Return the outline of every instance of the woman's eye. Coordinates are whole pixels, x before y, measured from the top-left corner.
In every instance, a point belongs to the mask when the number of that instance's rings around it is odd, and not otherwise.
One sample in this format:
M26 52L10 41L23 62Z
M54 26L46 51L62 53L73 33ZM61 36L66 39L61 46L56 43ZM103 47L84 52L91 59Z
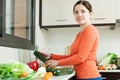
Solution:
M77 14L80 12L76 11L73 13Z
M85 11L83 10L81 10L81 13L85 13Z
M80 14L78 13L84 14L85 12L85 10L80 10L82 11L75 11L74 14Z

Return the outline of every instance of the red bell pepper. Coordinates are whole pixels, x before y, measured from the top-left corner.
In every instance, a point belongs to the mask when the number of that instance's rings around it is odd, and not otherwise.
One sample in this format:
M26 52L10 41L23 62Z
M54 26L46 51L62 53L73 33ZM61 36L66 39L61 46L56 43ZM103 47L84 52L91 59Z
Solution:
M39 63L37 61L34 61L27 63L28 66L35 71L37 71L39 67Z

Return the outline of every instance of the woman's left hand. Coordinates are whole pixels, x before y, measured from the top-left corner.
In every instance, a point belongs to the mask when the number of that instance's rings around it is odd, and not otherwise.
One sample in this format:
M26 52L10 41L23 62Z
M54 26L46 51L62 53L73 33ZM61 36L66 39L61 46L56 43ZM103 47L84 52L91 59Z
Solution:
M52 60L47 60L46 63L45 63L48 68L55 66L59 65L58 64L58 62L59 61L55 60L50 59Z

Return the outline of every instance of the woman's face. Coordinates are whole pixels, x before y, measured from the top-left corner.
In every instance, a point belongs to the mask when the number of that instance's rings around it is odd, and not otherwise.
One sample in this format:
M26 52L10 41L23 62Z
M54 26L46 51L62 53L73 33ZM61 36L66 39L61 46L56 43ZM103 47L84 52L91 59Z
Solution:
M81 25L84 25L90 23L90 21L91 13L89 11L84 5L80 4L78 5L76 5L74 10L74 14L76 22Z

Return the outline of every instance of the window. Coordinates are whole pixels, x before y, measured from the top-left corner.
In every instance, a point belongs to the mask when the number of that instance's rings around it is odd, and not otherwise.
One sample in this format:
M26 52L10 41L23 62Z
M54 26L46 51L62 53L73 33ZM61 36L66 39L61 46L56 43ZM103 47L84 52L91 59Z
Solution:
M35 31L35 0L0 0L0 45L3 46L18 48L29 49L34 49L34 40L35 42L34 38L35 34L34 35Z

